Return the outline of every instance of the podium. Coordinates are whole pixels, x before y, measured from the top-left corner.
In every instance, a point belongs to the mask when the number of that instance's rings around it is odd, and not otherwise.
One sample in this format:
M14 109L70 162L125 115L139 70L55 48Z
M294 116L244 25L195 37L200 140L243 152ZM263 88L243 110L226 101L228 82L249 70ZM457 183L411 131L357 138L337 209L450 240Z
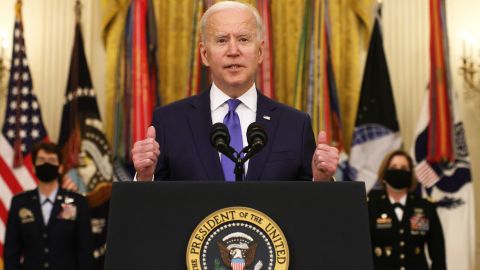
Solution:
M175 182L121 182L113 184L107 241L107 249L105 261L105 270L137 269L182 270L187 268L187 254L192 248L191 238L198 225L214 212L231 207L254 209L266 215L274 221L282 231L288 245L289 260L287 269L300 270L321 270L325 269L346 270L373 270L365 188L362 182L269 182L265 181L247 182L228 182L200 181L194 182L179 181ZM259 268L260 262L255 269L269 269L267 264ZM199 265L190 269L205 269ZM217 269L231 269L225 266ZM204 226L204 235L206 239L207 234ZM245 270L254 269L252 265Z

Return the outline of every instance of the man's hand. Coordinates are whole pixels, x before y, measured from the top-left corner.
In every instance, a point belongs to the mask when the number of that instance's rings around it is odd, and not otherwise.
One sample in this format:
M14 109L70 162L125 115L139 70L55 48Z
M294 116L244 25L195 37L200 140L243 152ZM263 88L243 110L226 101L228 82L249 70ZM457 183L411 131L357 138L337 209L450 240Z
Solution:
M329 181L334 174L336 170L339 160L339 152L337 148L327 145L326 134L324 131L321 131L318 136L317 146L312 158L312 174L315 181Z
M136 141L132 149L132 158L137 175L137 181L150 181L152 180L160 152L160 145L156 142L155 137L156 135L154 126L150 126L147 131L146 139L140 141Z

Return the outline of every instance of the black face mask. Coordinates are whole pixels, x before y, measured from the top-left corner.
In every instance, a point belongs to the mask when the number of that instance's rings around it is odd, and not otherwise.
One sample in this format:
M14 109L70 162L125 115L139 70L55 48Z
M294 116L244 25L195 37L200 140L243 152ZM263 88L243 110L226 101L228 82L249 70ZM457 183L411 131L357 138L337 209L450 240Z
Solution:
M404 170L396 169L387 169L384 177L386 182L392 187L396 189L401 189L408 188L411 186L412 182L412 172Z
M59 177L59 166L57 165L53 165L49 163L44 163L44 164L36 166L35 167L36 176L37 176L40 181L48 183L53 181Z

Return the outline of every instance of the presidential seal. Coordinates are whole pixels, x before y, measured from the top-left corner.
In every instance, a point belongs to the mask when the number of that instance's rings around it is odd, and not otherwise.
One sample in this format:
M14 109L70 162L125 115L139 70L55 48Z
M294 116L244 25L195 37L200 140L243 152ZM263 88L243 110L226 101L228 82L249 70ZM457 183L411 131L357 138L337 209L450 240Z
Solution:
M186 257L187 268L190 270L284 270L288 269L289 261L289 252L286 239L283 233L277 224L265 214L254 209L243 207L230 207L216 211L203 220L195 229L189 240Z

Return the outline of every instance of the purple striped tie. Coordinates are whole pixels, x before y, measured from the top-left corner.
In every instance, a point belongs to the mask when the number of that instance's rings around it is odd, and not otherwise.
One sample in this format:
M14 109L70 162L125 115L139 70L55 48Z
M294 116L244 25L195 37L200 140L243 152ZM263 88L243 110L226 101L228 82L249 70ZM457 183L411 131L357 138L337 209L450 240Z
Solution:
M230 142L230 146L234 148L239 154L243 148L242 135L240 120L238 115L235 111L241 101L237 99L230 99L227 101L229 108L229 110L224 119L223 122L227 127L229 131L231 139ZM225 180L228 181L235 181L235 175L234 173L235 163L226 156L222 154L221 158L221 162L224 174Z

